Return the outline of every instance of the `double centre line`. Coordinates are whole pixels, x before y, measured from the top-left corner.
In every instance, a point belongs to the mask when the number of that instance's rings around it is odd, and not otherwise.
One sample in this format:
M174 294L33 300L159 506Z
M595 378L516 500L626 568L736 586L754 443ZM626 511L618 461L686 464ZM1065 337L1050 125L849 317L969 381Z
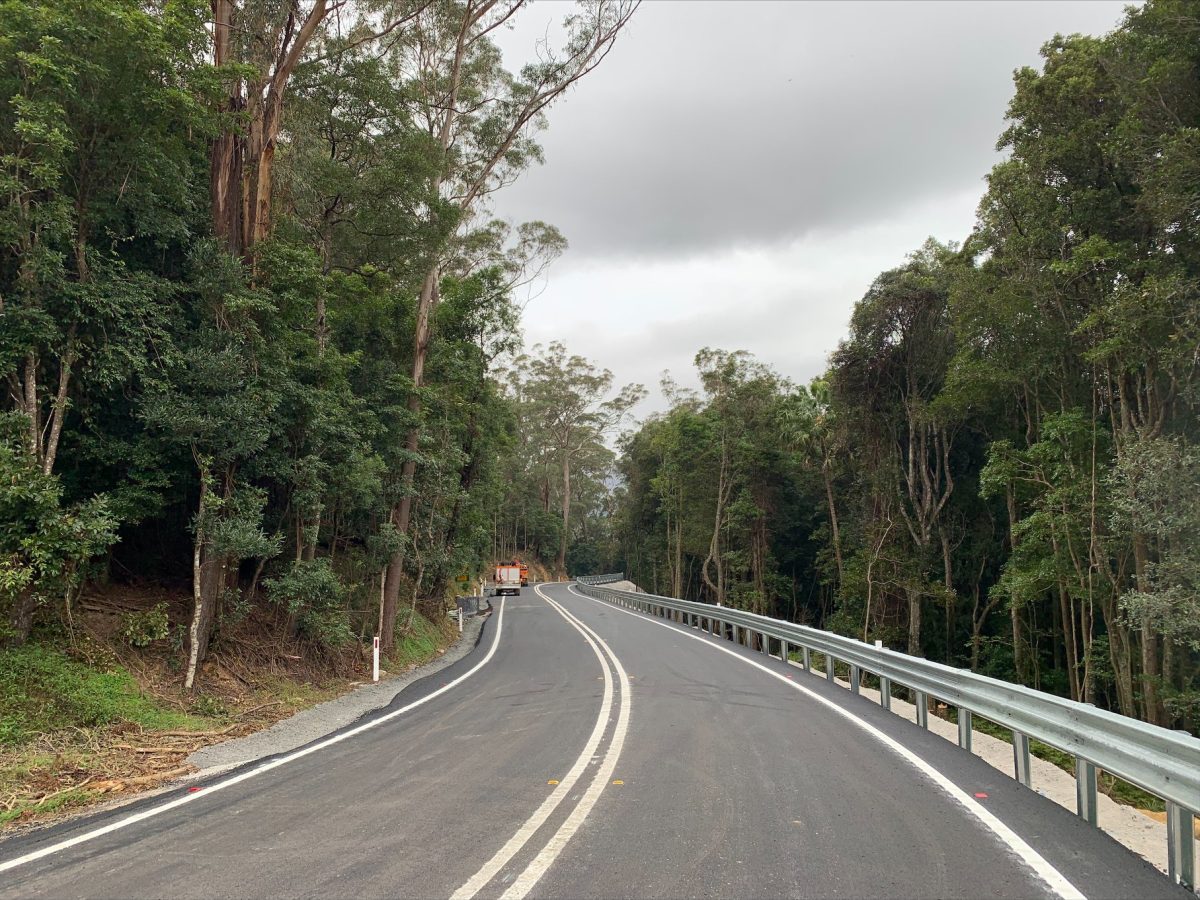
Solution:
M524 869L508 883L502 896L503 900L521 900L526 897L565 848L593 808L612 776L627 735L631 703L630 685L627 673L616 655L602 638L544 592L536 585L534 591L581 634L600 662L604 681L604 695L594 728L586 744L569 771L529 818L503 846L466 882L452 896L453 900L470 900L478 895L526 846L565 800L570 796L576 803L558 827ZM614 702L614 673L619 690L616 720L607 745L590 782L581 795L572 796L573 789L599 757L599 749L611 721Z

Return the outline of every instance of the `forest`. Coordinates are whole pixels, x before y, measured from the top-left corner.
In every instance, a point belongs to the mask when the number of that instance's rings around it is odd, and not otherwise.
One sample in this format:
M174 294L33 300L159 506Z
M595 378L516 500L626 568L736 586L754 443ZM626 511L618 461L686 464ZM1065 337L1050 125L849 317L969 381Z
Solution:
M599 568L623 569L647 591L729 605L796 620L1179 728L1200 727L1200 5L1176 0L1158 0L1132 10L1107 37L1055 37L1044 46L1042 70L1020 69L998 148L1005 156L988 174L974 230L958 243L929 241L869 285L823 374L806 385L792 383L744 352L703 349L694 358L701 390L686 390L668 376L662 386L669 408L622 439L609 531L589 538Z
M287 638L286 652L354 668L358 649L378 633L386 653L419 615L440 622L458 584L485 573L497 549L498 516L516 458L533 435L518 430L517 416L560 401L537 393L548 375L497 375L522 347L517 294L565 249L566 238L547 222L508 223L492 216L492 198L542 159L537 138L553 106L602 63L635 12L637 2L603 0L566 6L562 30L531 45L516 67L495 42L525 5L521 0L275 3L264 0L4 0L0 5L0 364L0 645L80 649L80 600L101 589L151 585L163 602L125 615L123 632L135 647L163 646L187 691L199 690L209 654L228 647L248 621ZM623 412L621 401L603 401L604 410L560 410L564 453L556 473L597 450L581 432ZM537 522L536 540L564 567L567 510L557 523ZM585 365L575 373L594 395L612 378ZM564 353L547 351L542 366L571 365Z
M869 285L821 376L796 384L740 349L700 349L694 378L662 380L665 411L633 421L645 387L619 384L583 347L524 346L520 296L568 246L549 222L508 223L493 216L492 198L543 159L538 137L558 103L602 63L635 16L637 0L595 0L571 6L558 42L542 41L514 68L495 41L525 5L520 0L283 4L257 0L0 0L0 645L75 648L83 597L150 584L166 599L126 621L131 643L164 647L185 691L201 688L206 664L251 623L286 637L289 652L350 669L376 634L386 649L497 561L519 556L554 576L624 570L643 590L740 607L819 626L1179 728L1200 728L1200 13L1195 0L1157 0L1130 11L1111 34L1050 39L1040 70L1021 69L973 231L950 244L931 239Z

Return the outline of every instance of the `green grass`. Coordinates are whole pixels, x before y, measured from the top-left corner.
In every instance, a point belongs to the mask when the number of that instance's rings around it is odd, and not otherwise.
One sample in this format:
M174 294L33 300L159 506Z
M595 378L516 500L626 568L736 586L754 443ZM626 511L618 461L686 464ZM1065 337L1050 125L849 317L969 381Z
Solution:
M87 802L90 796L89 791L85 788L67 791L39 802L18 802L10 809L0 809L0 827L19 818L23 815L31 811L41 815L72 806L77 806Z
M456 626L449 624L443 627L436 626L418 613L413 616L411 633L398 634L394 650L388 655L388 667L394 671L427 662L437 655L437 651L447 643L452 629L456 630ZM399 621L407 621L407 613L402 611L398 617Z
M142 692L127 670L115 665L102 670L91 667L50 646L36 643L0 651L0 745L18 746L44 733L74 726L85 728L127 722L152 730L201 730L209 725L204 719L163 707Z

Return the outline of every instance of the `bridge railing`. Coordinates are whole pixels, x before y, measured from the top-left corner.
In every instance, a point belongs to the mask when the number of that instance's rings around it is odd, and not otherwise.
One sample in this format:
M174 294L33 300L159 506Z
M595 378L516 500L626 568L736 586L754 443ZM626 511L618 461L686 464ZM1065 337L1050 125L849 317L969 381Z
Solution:
M596 582L579 579L584 594L631 609L665 618L749 645L753 634L759 635L764 653L771 651L770 638L779 643L781 659L788 660L792 647L800 650L803 669L812 670L812 653L823 655L826 678L834 682L836 662L848 666L850 691L858 694L864 672L879 678L881 704L890 710L892 686L906 687L915 693L917 725L928 728L928 702L931 697L957 708L959 745L971 750L971 715L977 715L1012 730L1015 778L1031 786L1029 740L1034 739L1075 755L1077 814L1095 826L1097 822L1097 777L1100 770L1122 779L1162 799L1167 804L1168 872L1174 882L1196 888L1194 820L1200 808L1200 739L1082 703L884 648L825 631L726 607L607 588Z
M600 585L609 584L625 580L624 572L589 576L578 576L575 580L579 583L585 585Z

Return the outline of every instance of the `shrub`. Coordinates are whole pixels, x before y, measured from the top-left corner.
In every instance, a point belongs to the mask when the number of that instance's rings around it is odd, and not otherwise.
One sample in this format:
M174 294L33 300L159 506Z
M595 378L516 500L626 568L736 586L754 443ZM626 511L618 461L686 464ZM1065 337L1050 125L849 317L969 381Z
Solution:
M333 647L345 644L353 639L345 604L347 591L326 559L294 561L280 576L264 581L271 601L284 606L295 619L299 634L326 646Z
M145 611L128 613L122 617L121 635L133 648L145 648L155 641L166 639L169 635L169 626L166 602L160 602L150 609Z

